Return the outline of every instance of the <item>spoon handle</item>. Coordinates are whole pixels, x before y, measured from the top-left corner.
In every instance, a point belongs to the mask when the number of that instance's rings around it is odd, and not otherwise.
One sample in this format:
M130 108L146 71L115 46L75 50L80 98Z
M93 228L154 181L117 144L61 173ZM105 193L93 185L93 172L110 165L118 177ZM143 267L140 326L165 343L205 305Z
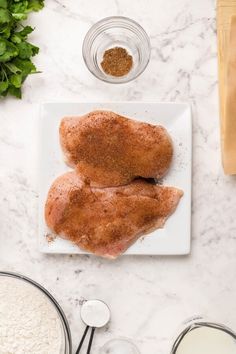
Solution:
M96 327L92 327L91 333L88 346L87 353L88 354L90 354L92 344L94 336L95 328Z
M78 347L76 353L77 354L80 352L80 348L81 349L86 336L89 328L89 327L88 325L85 329L84 333L82 337Z

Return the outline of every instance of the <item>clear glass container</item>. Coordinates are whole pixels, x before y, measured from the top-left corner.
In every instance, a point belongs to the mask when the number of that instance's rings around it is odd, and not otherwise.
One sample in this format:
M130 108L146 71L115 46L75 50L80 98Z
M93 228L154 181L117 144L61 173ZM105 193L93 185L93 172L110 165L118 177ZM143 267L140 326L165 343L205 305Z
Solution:
M63 311L57 302L51 294L44 288L40 285L34 281L22 275L14 273L8 272L0 272L0 277L8 277L15 278L21 281L26 282L34 287L44 295L48 300L56 311L61 324L62 332L63 336L62 340L61 349L59 354L72 354L72 345L70 329L67 320Z
M149 62L151 49L149 37L143 28L136 22L125 17L116 16L105 18L93 25L87 33L84 39L82 51L84 60L87 67L94 76L103 81L116 84L128 82L138 77L146 68ZM103 70L101 66L103 55L106 50L115 47L121 47L126 49L128 53L133 56L133 66L127 75L118 77L107 75Z
M130 340L126 338L117 338L109 341L100 349L99 354L140 354L140 352L133 342Z
M235 351L236 349L236 333L225 325L209 321L209 320L204 318L200 316L196 316L184 322L179 331L179 333L172 346L170 354L175 354L177 353L181 343L187 334L192 331L196 329L203 328L205 327L217 330L222 331L231 337L235 342ZM212 354L214 353L210 353L208 354Z

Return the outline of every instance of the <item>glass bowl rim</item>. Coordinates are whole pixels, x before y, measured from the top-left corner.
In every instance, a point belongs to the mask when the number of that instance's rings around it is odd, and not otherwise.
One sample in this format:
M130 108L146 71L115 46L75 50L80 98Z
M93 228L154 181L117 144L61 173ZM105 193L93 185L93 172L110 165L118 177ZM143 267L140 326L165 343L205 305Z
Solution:
M229 335L235 339L236 339L236 332L227 326L221 323L208 321L203 318L200 317L185 323L184 329L180 332L179 333L172 346L170 354L175 354L181 342L187 334L193 330L203 327L207 327L220 330L224 332Z
M82 54L84 62L87 68L90 72L93 75L98 79L104 82L114 84L121 84L128 83L136 79L137 78L144 72L148 65L150 61L151 55L151 42L149 37L145 29L136 21L128 17L124 16L108 16L98 21L92 25L86 33L83 41L82 48ZM148 54L146 62L144 66L141 71L137 72L134 76L127 79L122 80L124 81L119 81L119 79L115 80L109 80L109 76L103 78L99 76L92 70L88 64L88 62L86 56L86 51L85 47L88 41L90 35L100 26L105 23L114 20L122 20L122 21L130 23L136 27L143 33L148 49Z
M56 300L50 293L48 290L47 290L41 285L35 281L30 278L19 273L12 272L6 271L0 271L0 277L5 276L15 278L26 282L33 286L43 293L54 306L58 312L61 322L64 326L66 334L67 335L64 334L66 342L67 342L69 351L69 354L72 354L72 344L71 333L70 329L69 324L65 315L64 312L59 304Z
M133 340L127 337L123 336L117 336L119 337L112 338L107 341L103 344L99 350L99 353L101 353L101 352L105 347L106 346L115 341L122 341L130 343L136 350L138 354L141 354L139 349L136 344Z

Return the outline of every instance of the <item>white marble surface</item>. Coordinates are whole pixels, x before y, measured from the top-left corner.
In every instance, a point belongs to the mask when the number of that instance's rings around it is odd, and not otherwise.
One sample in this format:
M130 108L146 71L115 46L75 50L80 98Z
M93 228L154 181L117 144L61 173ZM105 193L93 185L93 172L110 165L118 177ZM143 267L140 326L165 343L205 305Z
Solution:
M232 177L225 177L222 172L219 145L215 16L215 0L148 0L144 1L106 0L48 0L46 8L40 13L31 16L31 21L37 27L30 41L40 45L41 51L35 60L42 74L32 76L25 84L23 101L8 99L0 102L0 185L1 189L0 208L0 268L24 273L46 286L55 296L63 307L70 323L74 341L76 342L83 328L79 315L80 300L84 298L101 298L111 306L112 320L105 332L101 331L95 339L94 353L98 353L99 346L109 339L119 336L127 336L135 341L143 354L169 354L169 341L181 322L192 315L202 313L231 326L236 330L235 302L236 284L236 235L235 206L236 180ZM192 103L194 128L192 254L187 257L123 257L113 262L86 256L46 256L39 253L37 247L37 120L39 103L46 100L68 101L121 100L188 101ZM84 36L91 24L105 16L118 14L131 17L141 23L150 35L153 49L151 62L144 74L134 82L121 86L108 86L92 77L86 69L81 56L81 45Z

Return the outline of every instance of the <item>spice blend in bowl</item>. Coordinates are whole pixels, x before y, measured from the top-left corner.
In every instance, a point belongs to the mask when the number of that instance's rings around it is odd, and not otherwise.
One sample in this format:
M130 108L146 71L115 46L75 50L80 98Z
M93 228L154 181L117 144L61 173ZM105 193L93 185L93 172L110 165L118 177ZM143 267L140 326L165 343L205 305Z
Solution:
M144 29L136 22L126 17L115 16L111 17L105 18L92 26L86 35L83 44L83 56L85 64L91 73L97 78L103 81L116 84L128 82L138 77L145 69L149 63L150 55L150 41L148 36Z
M123 76L128 74L132 68L133 64L133 58L128 52L125 48L119 47L115 47L105 51L103 57L103 61L101 62L101 66L106 74L118 77Z

